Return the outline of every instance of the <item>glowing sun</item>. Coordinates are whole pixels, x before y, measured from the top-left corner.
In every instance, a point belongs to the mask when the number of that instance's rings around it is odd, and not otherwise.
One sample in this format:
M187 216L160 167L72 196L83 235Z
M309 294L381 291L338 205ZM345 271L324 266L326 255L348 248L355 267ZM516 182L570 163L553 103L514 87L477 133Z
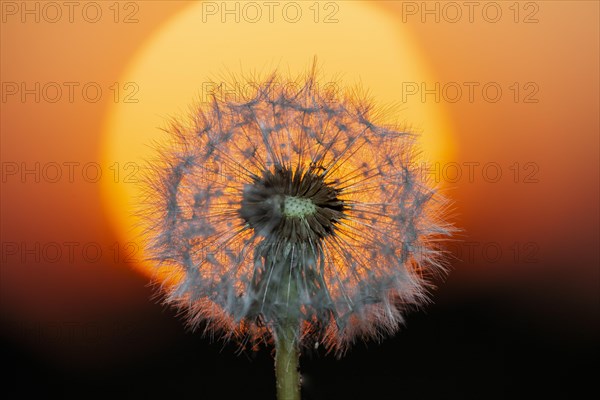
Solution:
M138 91L130 99L138 101L113 103L107 113L102 153L103 166L113 172L115 179L104 183L102 194L112 223L120 236L120 240L134 255L136 267L147 274L153 270L142 262L145 257L141 246L134 245L139 239L135 210L140 188L136 183L145 160L152 157L151 143L164 137L163 129L172 117L187 117L192 106L206 100L207 91L214 90L230 71L248 76L265 74L275 69L294 76L306 71L316 55L323 76L338 80L349 86L360 84L381 105L397 105L391 118L407 125L411 131L422 134L420 144L425 159L435 162L448 161L452 156L449 120L441 104L421 101L420 96L412 96L402 103L402 91L406 84L434 81L410 34L398 18L378 6L362 1L351 2L295 2L295 9L280 7L270 8L259 2L250 8L241 3L237 11L228 12L220 9L222 2L194 3L172 18L152 35L133 57L120 80L131 92Z

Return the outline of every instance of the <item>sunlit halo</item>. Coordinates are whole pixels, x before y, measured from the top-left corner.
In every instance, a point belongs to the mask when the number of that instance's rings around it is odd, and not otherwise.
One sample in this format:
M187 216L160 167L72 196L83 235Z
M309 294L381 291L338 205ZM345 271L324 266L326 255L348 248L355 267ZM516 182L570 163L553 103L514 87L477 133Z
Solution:
M138 101L113 103L107 115L102 157L105 170L110 170L113 179L104 180L103 195L108 214L122 244L121 260L130 262L145 273L155 275L155 269L141 261L146 257L139 244L139 231L136 227L137 219L132 215L139 197L139 186L135 183L140 174L139 168L148 158L152 158L151 142L165 137L160 128L166 127L170 117L186 117L191 110L190 106L206 99L206 94L222 81L227 71L263 74L276 68L294 75L305 71L316 55L325 77L339 77L346 85L361 84L380 105L396 104L396 119L422 135L420 143L426 159L442 163L452 157L448 118L441 104L421 102L420 96L411 96L406 103L401 103L403 82L433 82L424 61L412 42L411 36L398 19L375 6L362 2L341 2L335 15L336 23L324 23L321 14L317 23L309 2L303 8L304 16L294 24L275 13L271 23L266 16L255 23L245 21L235 22L235 16L229 16L223 24L221 14L207 16L201 3L194 3L171 19L151 37L132 59L119 81L123 85L133 83L128 88L129 100Z

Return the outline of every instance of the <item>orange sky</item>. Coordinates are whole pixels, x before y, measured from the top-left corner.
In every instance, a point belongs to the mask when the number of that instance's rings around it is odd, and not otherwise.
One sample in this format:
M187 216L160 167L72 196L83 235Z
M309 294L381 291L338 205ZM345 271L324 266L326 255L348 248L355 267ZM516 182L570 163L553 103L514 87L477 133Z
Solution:
M539 9L520 10L518 24L507 3L502 3L503 18L493 24L475 11L473 23L465 17L453 24L443 12L439 23L402 8L407 2L389 2L379 5L413 35L416 45L435 78L424 87L462 88L462 97L452 104L453 92L439 93L453 128L454 163L459 166L463 177L447 184L447 193L456 201L455 210L466 242L476 243L474 257L467 257L464 246L458 245L462 261L455 263L456 275L466 282L519 282L522 277L541 276L552 281L547 296L557 287L577 305L594 298L597 287L598 242L599 54L598 2L536 2ZM103 19L91 24L75 12L74 23L22 20L2 1L3 19L0 31L0 68L3 96L0 115L2 172L1 223L3 250L0 309L8 321L32 318L77 318L90 313L136 310L131 288L143 281L122 257L127 243L120 243L101 200L101 183L94 180L95 163L100 163L103 128L114 92L110 85L120 80L134 53L172 16L189 5L185 2L140 2L135 24L114 23L112 11L103 3ZM56 82L64 89L62 98L53 104L44 97L36 104L34 95L6 94L22 81L31 87ZM88 82L103 88L103 97L96 104L86 101L80 89ZM502 89L502 98L491 103L482 90L485 86ZM481 254L483 249L501 248L502 256L499 262L490 262L490 254ZM78 83L73 102L68 101L66 81ZM52 183L52 162L61 165L62 178ZM53 244L57 243L64 255L52 264ZM38 183L35 172L23 175L22 167L33 168L40 162ZM113 179L115 170L102 170L102 179ZM66 255L71 241L75 242L73 260ZM523 23L525 16L533 13L538 22ZM91 254L98 246L103 252L98 261ZM474 85L473 100L468 99L468 85ZM435 94L429 94L424 101L435 101ZM133 10L121 10L120 19ZM441 166L449 175L452 171L445 164ZM73 181L67 175L72 165ZM495 183L498 167L502 175ZM37 262L35 252L43 254ZM143 106L143 91L138 106Z

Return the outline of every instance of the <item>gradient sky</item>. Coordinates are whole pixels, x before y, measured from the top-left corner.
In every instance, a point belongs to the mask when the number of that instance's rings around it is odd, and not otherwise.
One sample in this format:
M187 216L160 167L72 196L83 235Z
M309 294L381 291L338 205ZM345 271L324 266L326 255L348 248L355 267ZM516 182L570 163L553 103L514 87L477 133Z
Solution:
M598 322L592 316L598 307L599 221L599 6L597 2L543 1L520 4L518 16L508 3L501 3L502 16L498 22L490 22L493 10L474 10L472 23L465 7L459 22L452 22L456 10L441 8L439 23L433 14L424 14L420 2L384 2L377 5L410 33L433 78L424 88L438 88L439 101L447 113L452 129L453 160L444 160L433 173L444 185L444 190L455 202L454 220L463 230L460 241L449 246L456 256L448 283L452 289L444 298L489 290L502 292L510 310L557 330L573 330L575 337L591 335ZM132 58L170 18L190 5L186 2L142 1L135 8L121 9L117 19L107 3L102 3L102 19L90 24L76 9L72 24L65 13L56 24L46 21L55 14L41 15L40 23L20 10L21 2L2 1L2 23L0 29L0 73L2 92L0 120L2 173L1 204L2 268L0 286L0 312L6 335L19 335L18 325L44 323L40 336L52 336L64 321L130 321L133 314L138 325L150 329L142 314L153 301L147 297L146 279L126 257L136 258L135 245L121 242L120 228L113 225L101 197L102 181L114 179L115 170L101 168L102 176L96 179L106 118L114 100L113 82L120 83L119 102L126 93L121 80ZM25 345L54 359L68 353L75 360L89 354L63 342L25 338ZM126 351L133 353L164 344L161 338L146 338ZM88 97L98 85L104 92L99 102L86 101L82 88L91 82ZM33 89L40 82L39 103L31 93L22 98L22 83ZM55 85L62 87L62 97L52 104ZM75 82L73 102L68 100L68 82ZM436 102L436 92L425 95L424 102ZM111 340L98 342L99 349L112 347ZM122 23L130 12L139 22ZM143 107L143 90L136 106ZM98 352L94 359L111 358ZM341 43L351 53L352 43ZM503 93L494 101L496 87ZM121 174L127 173L122 165L116 167ZM345 3L339 2L341 18ZM62 175L55 179L58 164Z

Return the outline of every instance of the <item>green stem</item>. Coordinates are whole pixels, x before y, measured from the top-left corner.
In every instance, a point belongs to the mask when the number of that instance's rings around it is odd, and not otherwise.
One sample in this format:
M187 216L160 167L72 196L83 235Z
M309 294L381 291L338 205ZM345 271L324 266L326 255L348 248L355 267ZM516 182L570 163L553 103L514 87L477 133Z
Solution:
M297 337L297 327L295 323L288 321L276 331L275 340L275 368L277 392L277 396L278 400L300 400L300 385L299 362L299 345Z

